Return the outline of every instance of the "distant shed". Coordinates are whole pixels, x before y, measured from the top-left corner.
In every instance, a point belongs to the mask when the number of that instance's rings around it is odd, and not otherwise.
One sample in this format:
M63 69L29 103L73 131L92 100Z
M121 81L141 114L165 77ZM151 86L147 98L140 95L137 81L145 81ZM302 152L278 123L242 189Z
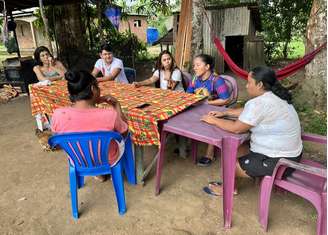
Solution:
M173 28L171 29L162 37L152 44L152 45L156 45L160 44L161 50L162 52L163 50L163 45L166 46L166 50L168 50L172 52L170 48L170 46L173 46Z
M262 38L256 35L256 31L261 31L261 22L258 4L252 1L251 3L227 4L224 5L220 4L206 6L206 12L215 34L219 37L225 49L235 63L242 68L249 70L255 66L264 64L264 43ZM208 25L207 21L203 19L203 52L211 55L215 58L216 64L216 70L220 73L228 69L222 57L218 52L213 42Z
M236 64L245 70L249 70L255 66L264 64L264 43L262 38L256 35L261 31L261 21L258 3L254 0L242 1L238 2L230 3L219 2L206 5L205 10L210 22L212 28L215 35L220 39L223 46L229 55ZM184 36L190 33L190 20L185 20L180 14L191 14L191 0L182 1L181 12L175 12L173 15L173 40L174 46L177 52L175 58L177 62L182 61L179 65L183 67L185 62L191 61L189 47L190 49L191 39ZM217 50L214 44L211 35L210 28L205 15L203 13L200 29L203 33L200 39L202 47L200 50L204 53L212 55L215 59L215 71L222 73L229 69L222 56ZM186 39L182 42L178 40L182 38ZM181 47L188 49L180 50ZM181 33L182 37L177 34Z

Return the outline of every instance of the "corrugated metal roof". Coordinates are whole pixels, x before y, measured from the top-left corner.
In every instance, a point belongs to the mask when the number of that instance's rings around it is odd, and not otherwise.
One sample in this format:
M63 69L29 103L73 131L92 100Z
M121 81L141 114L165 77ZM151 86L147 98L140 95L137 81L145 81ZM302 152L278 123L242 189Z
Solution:
M5 1L6 7L6 9L11 11L16 10L20 10L39 6L39 1L37 0L7 0ZM43 0L43 4L46 5L60 5L78 2L82 2L84 0ZM0 11L3 11L4 6L3 1L0 1Z
M173 28L171 29L162 37L152 44L153 45L161 44L168 45L173 45Z

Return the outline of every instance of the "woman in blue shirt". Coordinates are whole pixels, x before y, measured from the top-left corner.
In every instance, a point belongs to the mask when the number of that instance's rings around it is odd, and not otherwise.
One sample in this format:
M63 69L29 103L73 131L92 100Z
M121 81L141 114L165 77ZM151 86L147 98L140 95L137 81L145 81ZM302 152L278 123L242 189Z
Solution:
M204 54L200 54L195 57L193 63L193 68L195 75L192 80L192 81L187 89L186 93L192 93L207 96L208 98L208 104L212 105L221 106L228 104L230 100L230 96L229 89L224 80L224 79L215 73L214 72L214 59L210 55ZM208 144L207 152L205 156L199 159L197 164L200 166L208 166L215 160L214 155L214 146Z

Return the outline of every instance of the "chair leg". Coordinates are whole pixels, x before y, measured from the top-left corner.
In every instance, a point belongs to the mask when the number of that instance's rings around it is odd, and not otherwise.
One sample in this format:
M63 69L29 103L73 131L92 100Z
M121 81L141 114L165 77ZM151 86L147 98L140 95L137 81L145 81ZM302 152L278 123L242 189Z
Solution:
M155 195L158 195L160 191L160 183L162 171L163 164L165 156L165 144L166 142L167 132L163 131L161 133L161 144L159 152L159 156L157 160L156 175L156 182L155 191Z
M78 185L78 181L75 170L72 166L71 168L70 166L69 171L70 186L71 200L72 214L74 218L74 219L78 219L79 215L78 214L78 191L77 193Z
M272 177L268 176L266 176L264 177L263 178L260 186L259 199L258 203L259 207L259 221L264 230L267 231L268 220L269 210L270 199L271 195L273 181L272 183Z
M126 212L126 206L124 188L124 184L123 179L121 162L120 162L115 165L115 166L111 168L112 177L112 181L115 192L116 197L118 206L119 214L122 215Z
M193 140L191 140L191 146L192 150L191 148L192 158L195 165L197 162L197 156L198 144L197 146L198 142L199 141Z
M128 136L125 141L125 149L123 157L122 155L122 160L121 160L123 165L123 169L129 183L134 185L137 184L136 173L135 168L135 164L133 156L132 143L131 138L132 137Z
M84 177L82 176L78 176L77 178L78 182L77 180L78 184L78 189L82 188L84 185Z
M321 207L319 212L318 210L317 227L317 235L326 235L327 233L327 197L326 193L323 193L321 196Z

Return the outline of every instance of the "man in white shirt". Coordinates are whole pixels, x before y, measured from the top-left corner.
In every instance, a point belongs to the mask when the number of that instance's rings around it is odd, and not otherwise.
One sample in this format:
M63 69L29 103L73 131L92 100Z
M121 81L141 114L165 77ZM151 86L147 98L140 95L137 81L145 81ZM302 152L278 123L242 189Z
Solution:
M122 83L128 83L128 81L124 72L124 68L122 60L119 59L113 56L113 53L111 47L107 44L105 44L101 46L100 53L100 57L95 64L92 74L95 78L101 71L102 77L97 77L97 81L99 82L108 81L114 81Z

